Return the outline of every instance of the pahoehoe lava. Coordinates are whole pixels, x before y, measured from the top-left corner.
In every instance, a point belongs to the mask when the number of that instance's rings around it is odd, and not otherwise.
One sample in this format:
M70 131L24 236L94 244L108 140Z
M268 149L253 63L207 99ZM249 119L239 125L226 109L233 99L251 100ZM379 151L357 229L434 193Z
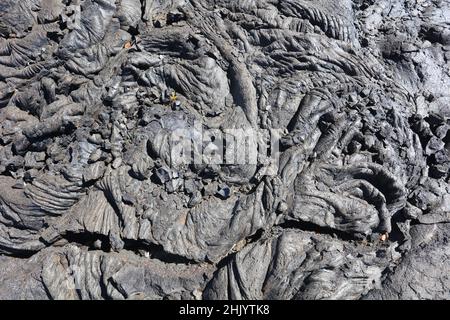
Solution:
M450 299L450 2L446 0L0 0L0 299ZM185 149L179 138L192 143L193 148ZM244 135L244 144L229 142ZM249 131L258 137L248 143Z

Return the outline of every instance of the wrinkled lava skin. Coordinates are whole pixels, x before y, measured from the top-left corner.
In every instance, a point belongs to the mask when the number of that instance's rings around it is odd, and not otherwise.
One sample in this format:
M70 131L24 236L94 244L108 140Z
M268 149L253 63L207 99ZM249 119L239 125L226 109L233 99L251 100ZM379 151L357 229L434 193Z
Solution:
M338 0L0 0L0 299L450 299L450 279L450 2L443 0ZM196 123L221 133L229 129L280 130L278 161L273 161L258 147L258 164L190 164L175 166L171 163L171 134L179 128L200 136ZM194 151L201 154L219 141L211 138Z

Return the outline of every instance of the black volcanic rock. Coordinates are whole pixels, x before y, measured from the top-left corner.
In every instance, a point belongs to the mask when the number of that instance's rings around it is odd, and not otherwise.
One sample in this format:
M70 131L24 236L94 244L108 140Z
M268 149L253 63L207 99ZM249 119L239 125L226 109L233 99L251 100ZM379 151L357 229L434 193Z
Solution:
M314 0L0 0L0 299L450 299L450 290L450 28L450 2L441 0L342 0L336 1Z

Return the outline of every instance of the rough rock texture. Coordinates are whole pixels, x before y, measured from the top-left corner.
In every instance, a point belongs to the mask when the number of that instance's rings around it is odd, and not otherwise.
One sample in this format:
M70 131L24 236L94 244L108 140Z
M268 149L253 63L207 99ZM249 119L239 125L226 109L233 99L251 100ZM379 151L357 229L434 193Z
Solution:
M0 299L450 299L450 1L444 0L83 0L0 0ZM249 129L255 132L279 132L276 157L268 156L266 139L255 141L258 161L212 161L228 139L219 137L230 130L236 136ZM192 140L201 139L189 155L201 162L174 163L174 133L182 130ZM246 151L236 147L238 157Z

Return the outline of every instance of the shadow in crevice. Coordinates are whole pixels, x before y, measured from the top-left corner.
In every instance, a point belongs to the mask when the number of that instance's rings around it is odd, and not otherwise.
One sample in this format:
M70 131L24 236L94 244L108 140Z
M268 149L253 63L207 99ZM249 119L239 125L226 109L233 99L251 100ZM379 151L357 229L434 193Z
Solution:
M325 227L319 226L313 223L303 221L289 220L277 225L284 229L298 229L304 231L308 231L313 232L319 234L326 234L347 241L356 241L361 240L365 237L360 234L352 234L342 231L334 229L329 227Z

